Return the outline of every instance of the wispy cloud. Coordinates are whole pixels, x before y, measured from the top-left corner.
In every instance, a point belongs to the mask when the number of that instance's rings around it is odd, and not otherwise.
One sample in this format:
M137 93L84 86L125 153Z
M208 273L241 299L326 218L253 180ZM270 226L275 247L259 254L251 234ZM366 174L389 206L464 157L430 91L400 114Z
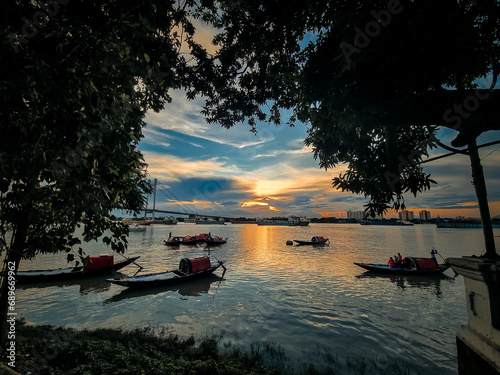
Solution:
M332 178L347 169L343 165L325 172L313 158L311 147L306 147L303 141L307 134L306 126L287 127L258 124L258 135L249 132L248 125L240 124L229 130L214 124L207 124L200 112L203 106L203 99L188 101L180 90L172 93L173 102L165 106L165 110L158 113L149 113L145 121L149 124L144 130L144 138L140 145L149 166L149 173L177 191L184 203L209 213L233 216L273 215L273 210L279 210L282 215L294 214L334 216L351 209L362 209L367 200L362 196L341 192L332 188ZM478 214L471 178L470 163L467 156L458 155L425 164L425 168L439 184L415 198L409 195L405 203L416 210L423 208L436 212ZM500 150L491 147L481 151L488 190L493 216L500 213L500 186ZM442 132L443 138L454 139L454 132ZM442 151L434 150L435 155Z

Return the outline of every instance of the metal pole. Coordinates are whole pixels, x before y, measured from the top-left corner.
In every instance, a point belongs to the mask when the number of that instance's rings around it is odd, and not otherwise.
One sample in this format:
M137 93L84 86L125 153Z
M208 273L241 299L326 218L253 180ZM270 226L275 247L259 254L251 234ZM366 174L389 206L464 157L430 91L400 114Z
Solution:
M147 220L147 213L149 197L149 194L146 194L146 198L144 214L144 219ZM151 180L148 180L148 183L151 184Z
M154 181L153 196L153 203L152 218L153 222L155 219L155 210L156 196L157 180L155 177Z

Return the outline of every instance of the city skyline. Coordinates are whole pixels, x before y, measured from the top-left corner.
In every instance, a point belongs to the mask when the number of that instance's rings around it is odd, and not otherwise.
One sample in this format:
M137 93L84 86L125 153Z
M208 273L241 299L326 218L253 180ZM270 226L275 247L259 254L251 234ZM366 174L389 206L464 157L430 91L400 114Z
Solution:
M342 165L327 171L320 168L312 153L312 149L304 144L308 126L299 123L295 127L257 124L257 134L251 133L249 125L239 124L231 129L225 129L216 124L207 124L200 112L203 105L203 99L186 100L180 91L172 93L173 101L158 113L148 113L145 120L147 124L139 146L144 155L150 177L157 178L179 198L181 203L191 208L193 212L232 217L245 216L250 217L283 215L305 215L309 217L342 217L346 211L360 209L368 202L364 197L338 191L331 188L332 178L347 169ZM406 209L416 211L432 209L438 217L480 217L472 183L468 156L456 155L425 164L425 170L439 183L416 197L406 196ZM497 146L490 146L480 150L483 164L492 216L500 215L500 154ZM438 137L446 144L454 137L454 131L447 129L438 131ZM494 131L480 137L479 144L498 139ZM433 149L431 156L444 155L447 151ZM389 211L385 217L399 217L397 212Z

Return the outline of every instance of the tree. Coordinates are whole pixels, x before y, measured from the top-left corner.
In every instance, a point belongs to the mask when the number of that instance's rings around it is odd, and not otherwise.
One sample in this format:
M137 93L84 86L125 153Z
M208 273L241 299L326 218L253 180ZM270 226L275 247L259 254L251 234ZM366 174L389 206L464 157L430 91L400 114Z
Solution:
M217 68L226 78L229 94L222 97L210 96L205 109L207 117L228 127L246 118L253 128L257 120L281 123L279 108L294 109L289 124L299 120L310 125L306 144L312 146L314 157L319 159L320 166L329 169L341 163L348 164L348 171L333 179L333 187L369 197L367 209L370 213L381 213L390 208L405 209L404 196L409 193L416 195L430 188L434 182L419 163L431 148L442 145L435 137L438 126L456 130L459 134L451 144L455 147L466 147L471 156L476 148L476 138L487 131L500 130L496 109L500 103L500 95L495 88L499 58L500 2L492 0L463 1L447 0L438 3L428 0L414 1L398 0L361 2L316 0L311 2L257 1L221 2L224 12L214 12L206 16L223 31L214 39L220 46L217 58L220 64ZM496 257L492 232L485 235L487 256ZM492 78L491 87L479 90L475 81L489 74ZM490 227L485 198L479 201L484 227ZM475 163L472 170L475 176L480 165ZM485 190L477 195L485 196Z
M193 39L195 30L192 22L196 9L194 1L188 0L181 3L157 1L108 1L50 0L45 3L11 0L3 3L1 18L0 96L0 254L5 255L0 300L0 336L4 345L8 295L6 265L12 265L16 272L21 259L31 259L41 253L68 252L68 261L74 258L73 250L84 241L96 240L108 230L111 234L102 238L114 251L123 252L127 244L127 227L115 221L111 211L116 208L138 213L144 206L144 193L150 190L146 177L145 163L137 145L142 135L143 120L146 110L162 110L170 89L196 85L196 59L187 60L182 52L189 49L203 55L202 49ZM84 232L80 239L75 233L80 226Z

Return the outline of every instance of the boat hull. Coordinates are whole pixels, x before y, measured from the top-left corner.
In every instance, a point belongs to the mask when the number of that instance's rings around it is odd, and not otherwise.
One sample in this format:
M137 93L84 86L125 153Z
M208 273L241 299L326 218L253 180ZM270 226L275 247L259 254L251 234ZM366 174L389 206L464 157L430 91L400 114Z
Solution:
M436 223L437 228L448 228L446 229L453 228L457 229L472 228L482 228L482 224L480 223L459 222L440 222ZM500 224L492 224L492 228L500 228Z
M326 239L319 241L308 241L298 240L294 240L297 244L298 245L321 245L326 243L330 240L327 238Z
M63 269L47 270L41 270L19 271L16 276L16 279L19 283L64 281L110 274L127 266L139 258L139 255L117 263L96 268L84 270L82 266Z
M421 270L404 268L400 267L392 267L388 265L380 264L362 263L354 262L354 264L369 271L377 273L388 274L413 275L438 275L443 273L450 266L444 264L438 265L438 268L432 269Z
M159 273L155 273L132 277L128 277L120 279L107 279L108 282L118 285L130 288L149 288L153 287L173 285L185 282L189 280L198 279L212 274L216 270L223 265L224 261L220 261L216 264L212 264L211 267L205 270L189 274L185 274L181 275L178 271L170 271Z
M374 225L393 226L413 226L414 224L409 222L389 221L361 221L360 224L363 225Z
M276 222L268 221L258 221L257 224L261 226L300 226L300 222L298 221L274 221Z
M209 239L205 240L204 243L208 246L217 246L228 243L227 242L227 238L220 240L215 240L213 241Z

